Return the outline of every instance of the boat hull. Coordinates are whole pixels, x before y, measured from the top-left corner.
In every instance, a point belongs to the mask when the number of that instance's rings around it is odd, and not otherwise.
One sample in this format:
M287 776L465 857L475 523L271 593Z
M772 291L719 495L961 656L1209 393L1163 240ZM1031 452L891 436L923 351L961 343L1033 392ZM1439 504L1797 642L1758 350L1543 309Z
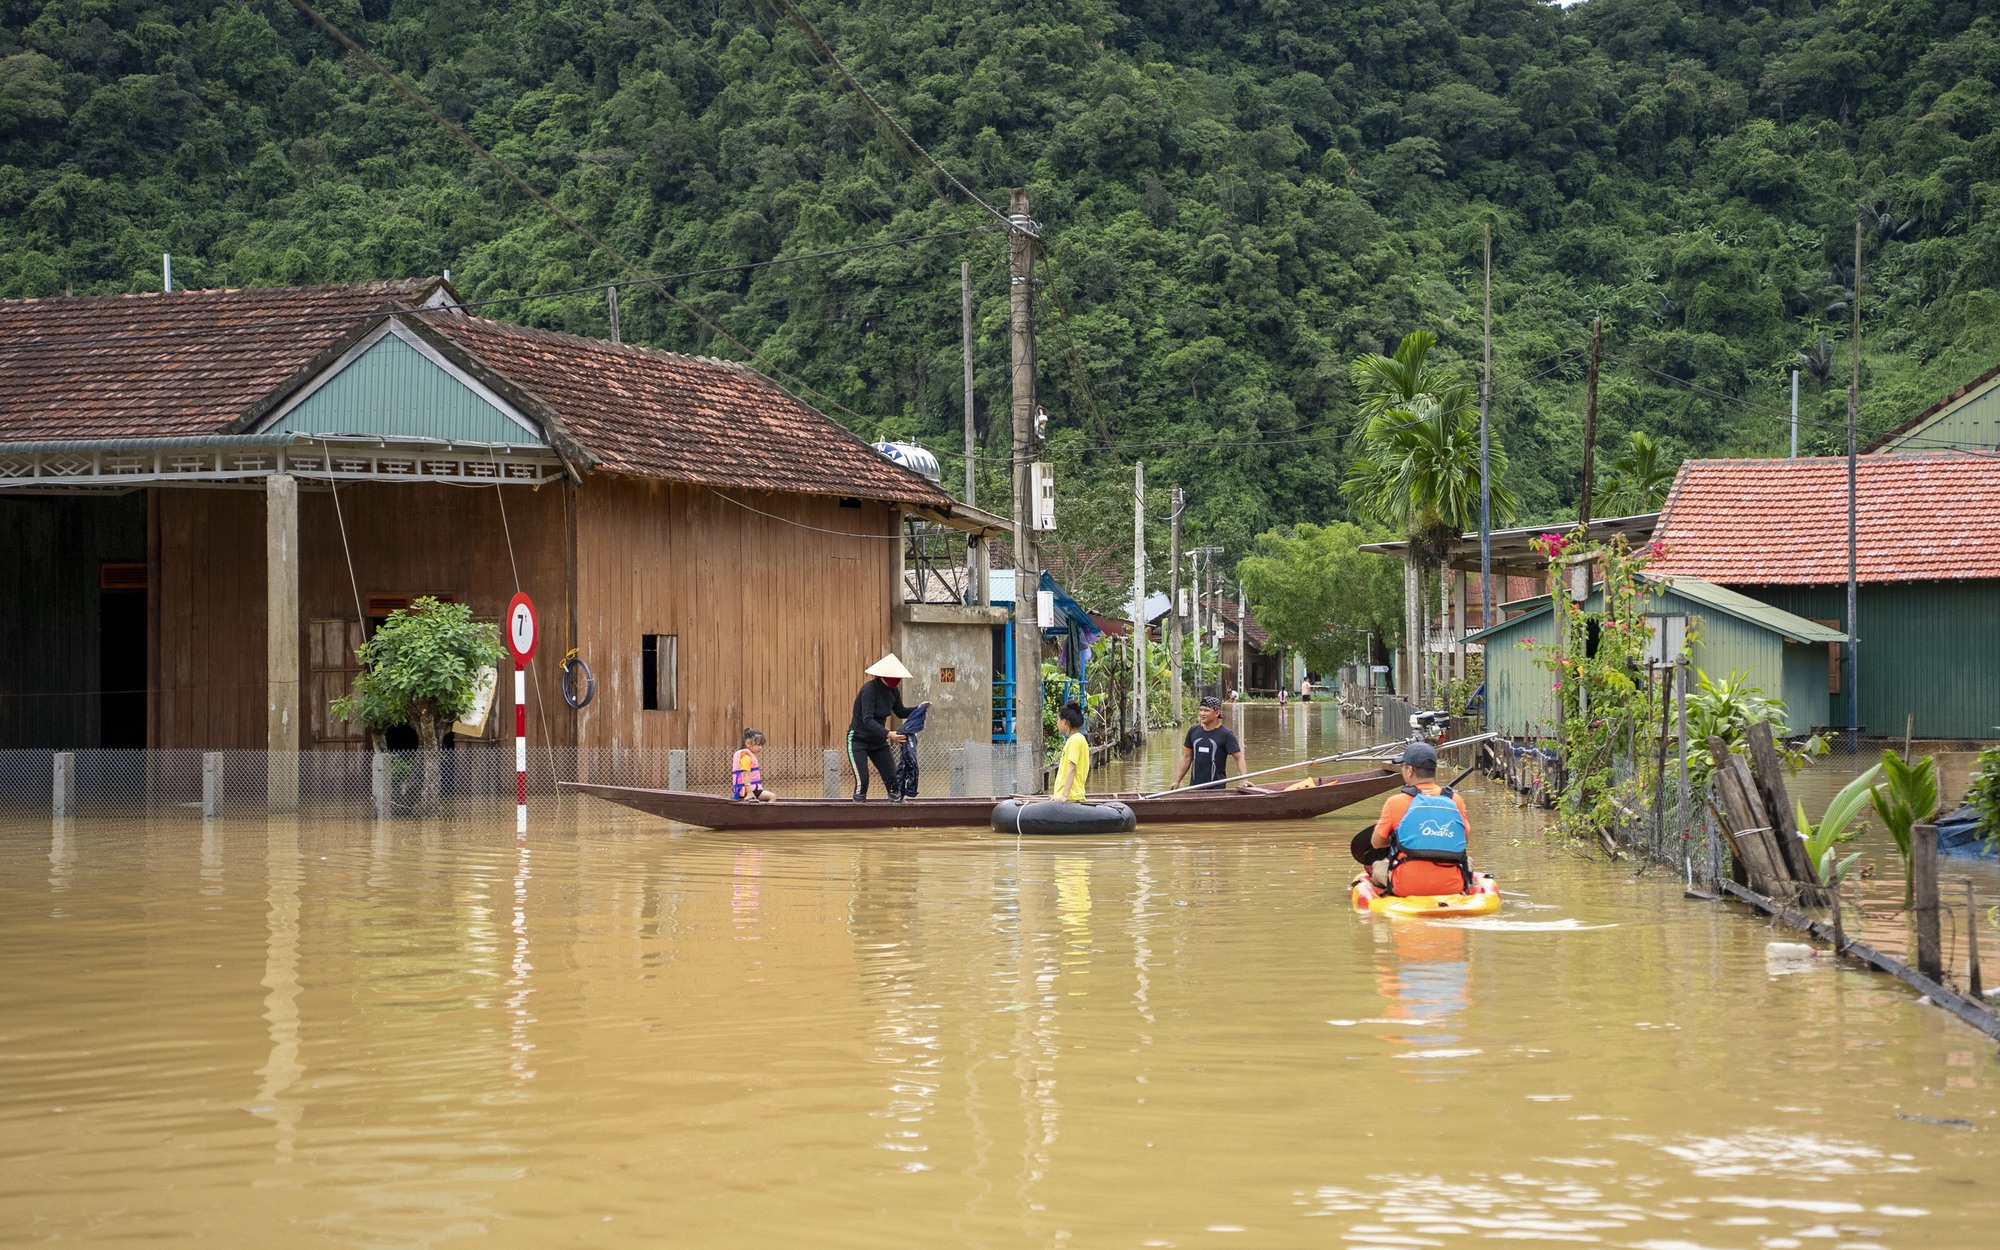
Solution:
M1469 894L1396 896L1381 894L1366 873L1357 876L1351 887L1351 900L1356 913L1409 917L1437 918L1488 915L1500 910L1502 901L1493 878L1487 874L1475 874L1475 887Z
M988 829L994 807L1004 796L917 798L894 804L886 801L853 802L845 799L780 799L770 802L740 802L716 795L684 791L563 782L562 790L589 795L677 822L725 831L851 829ZM1091 795L1092 801L1123 801L1132 808L1142 829L1155 825L1288 822L1314 818L1381 794L1402 785L1399 772L1377 769L1316 780L1316 786L1295 789L1253 786L1153 797L1125 794Z

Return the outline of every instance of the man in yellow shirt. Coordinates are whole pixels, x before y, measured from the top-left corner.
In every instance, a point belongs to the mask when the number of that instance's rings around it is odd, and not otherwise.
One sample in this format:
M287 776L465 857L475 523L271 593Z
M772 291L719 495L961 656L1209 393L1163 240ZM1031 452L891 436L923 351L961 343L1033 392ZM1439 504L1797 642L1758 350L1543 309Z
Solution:
M1091 763L1090 749L1083 733L1084 715L1077 703L1072 702L1064 705L1058 714L1058 728L1065 738L1060 767L1050 796L1058 800L1077 802L1084 799Z

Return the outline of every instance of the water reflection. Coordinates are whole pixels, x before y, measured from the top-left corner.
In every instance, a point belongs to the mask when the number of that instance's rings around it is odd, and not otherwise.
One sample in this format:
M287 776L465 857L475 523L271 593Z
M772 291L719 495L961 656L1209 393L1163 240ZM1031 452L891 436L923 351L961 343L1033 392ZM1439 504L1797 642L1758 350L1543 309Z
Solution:
M1681 900L1679 881L1582 862L1540 839L1540 816L1496 793L1472 796L1481 855L1513 890L1501 916L1454 924L1357 919L1345 903L1352 811L1308 828L1191 829L1086 843L904 833L743 838L676 831L593 804L565 808L509 842L510 808L480 822L72 820L58 842L43 813L0 828L0 1132L11 1145L0 1227L36 1237L302 1245L432 1245L475 1236L518 1245L1323 1246L1579 1241L1621 1246L1988 1245L2000 1206L1991 1182L2000 1106L1992 1048L1884 979L1853 973L1769 976L1764 926ZM1326 706L1232 716L1259 763L1365 744ZM1171 774L1172 744L1120 769Z
M300 856L298 821L295 816L272 815L267 826L265 853L267 934L264 973L261 984L265 987L264 1013L270 1045L268 1055L258 1074L262 1078L250 1111L274 1126L274 1156L279 1163L291 1163L305 1104L293 1091L306 1071L300 1057L300 891L303 872Z

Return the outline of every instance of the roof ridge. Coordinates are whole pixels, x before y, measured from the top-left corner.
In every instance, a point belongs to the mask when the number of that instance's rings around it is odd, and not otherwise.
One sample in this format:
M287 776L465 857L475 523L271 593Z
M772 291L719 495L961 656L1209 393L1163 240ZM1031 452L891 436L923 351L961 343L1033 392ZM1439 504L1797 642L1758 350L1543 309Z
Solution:
M54 296L0 298L0 306L16 306L94 301L133 301L174 299L192 296L275 295L315 292L346 292L363 293L398 290L419 290L443 280L437 277L378 279L356 282L305 284L270 287L183 288L172 291L153 290L104 294L69 294Z

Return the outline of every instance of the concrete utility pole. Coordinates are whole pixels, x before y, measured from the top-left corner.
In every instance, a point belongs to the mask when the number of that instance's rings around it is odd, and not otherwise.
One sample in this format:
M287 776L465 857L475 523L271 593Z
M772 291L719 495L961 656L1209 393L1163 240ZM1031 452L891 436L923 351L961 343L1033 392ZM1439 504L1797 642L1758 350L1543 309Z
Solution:
M1016 693L1017 791L1030 792L1039 788L1042 761L1042 693L1040 675L1041 632L1038 617L1040 570L1035 525L1036 505L1032 468L1038 448L1035 426L1036 396L1032 261L1040 227L1029 217L1027 189L1013 188L1010 195L1010 351L1015 589L1014 626Z
M1236 583L1236 691L1249 690L1244 681L1244 646L1248 646L1248 638L1244 638L1244 584L1239 579ZM1284 671L1278 674L1278 684L1284 684Z
M1144 740L1147 723L1146 640L1145 484L1143 462L1136 462L1134 470L1134 566L1133 589L1133 739L1135 743Z
M622 343L621 332L618 287L613 284L606 287L609 335L611 343L618 344Z
M1851 376L1848 400L1847 440L1848 454L1848 559L1846 597L1846 630L1848 634L1847 733L1848 755L1858 754L1858 683L1859 663L1857 527L1857 464L1856 443L1861 365L1861 274L1863 247L1863 227L1858 215L1855 230L1855 254L1851 300Z
M1791 370L1790 442L1790 458L1798 458L1798 408L1799 386L1799 370L1795 365Z
M1582 463L1582 487L1579 499L1579 527L1587 531L1592 512L1592 493L1594 489L1594 446L1598 400L1598 384L1601 347L1601 319L1593 317L1590 359L1589 363Z
M1182 619L1180 603L1182 588L1180 569L1184 499L1181 487L1177 485L1172 490L1172 512L1170 518L1170 604L1168 616L1168 633L1171 683L1171 709L1174 723L1177 728L1184 720L1182 680Z

